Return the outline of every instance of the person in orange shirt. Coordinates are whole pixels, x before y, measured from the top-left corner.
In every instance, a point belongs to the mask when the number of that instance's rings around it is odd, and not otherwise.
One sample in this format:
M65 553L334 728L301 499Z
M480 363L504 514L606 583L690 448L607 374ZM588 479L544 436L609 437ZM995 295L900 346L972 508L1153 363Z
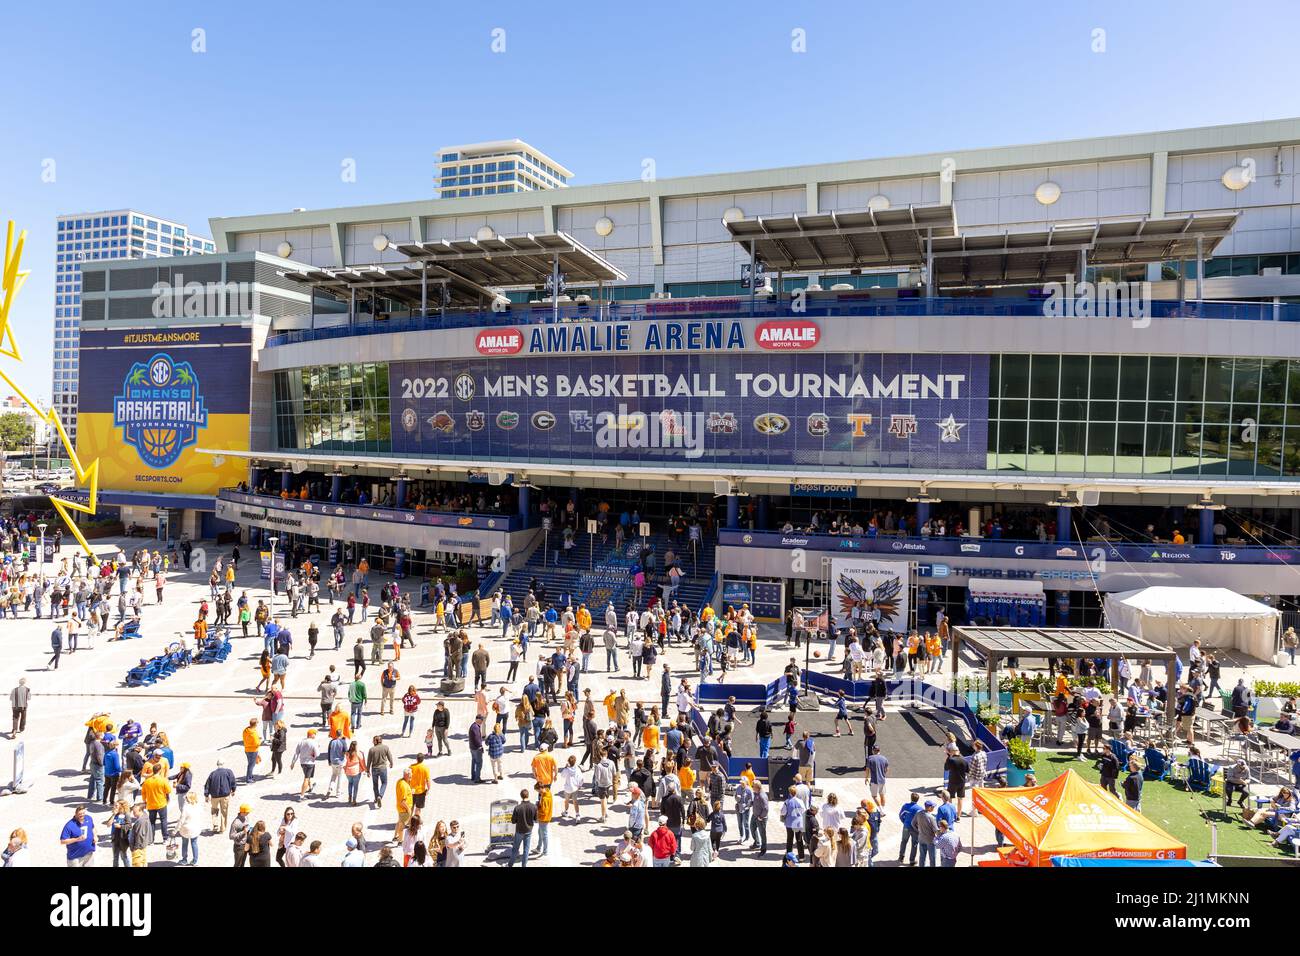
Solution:
M341 737L352 738L352 728L349 714L343 711L337 702L333 711L329 717L330 739Z
M146 773L141 786L141 795L155 833L160 835L164 844L167 840L168 801L173 789L165 773Z
M412 803L416 810L423 809L430 784L430 777L429 768L423 763L424 755L417 752L414 763L409 769L409 781L412 794Z
M550 786L544 786L539 782L534 785L537 792L536 817L539 841L536 853L540 858L548 855L549 847L549 826L553 818L553 798Z
M541 744L539 753L533 758L531 765L536 784L549 789L556 779L557 767L555 759L549 751L549 744Z
M259 751L262 741L257 729L258 719L253 717L243 732L243 745L247 763L245 783L250 785L253 780L253 771L256 764L261 761Z
M689 794L694 786L696 778L696 774L689 765L684 763L679 769L677 774L681 787L681 791L683 795Z
M603 701L606 708L609 722L613 723L616 722L618 709L617 700L617 694L611 689Z
M411 769L403 770L402 777L395 786L397 820L394 835L394 841L400 843L402 840L414 808L413 797L413 789L411 785Z
M646 723L642 731L642 738L644 749L657 752L660 744L660 729L657 721L652 713L652 719Z

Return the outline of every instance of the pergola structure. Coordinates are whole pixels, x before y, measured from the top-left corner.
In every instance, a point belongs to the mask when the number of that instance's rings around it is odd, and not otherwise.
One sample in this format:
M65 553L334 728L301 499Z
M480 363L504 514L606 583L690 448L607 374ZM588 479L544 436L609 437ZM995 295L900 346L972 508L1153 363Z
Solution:
M394 299L422 316L430 314L432 290L436 309L489 307L504 288L539 288L549 283L553 291L566 283L598 286L603 300L603 283L627 279L626 274L566 233L554 233L403 243L392 246L409 260L336 268L307 267L279 272L280 277L309 288L312 294L312 326L315 320L315 292L319 290L348 303L349 323L355 321L357 297ZM559 295L551 294L557 320Z
M1164 661L1168 674L1172 675L1176 653L1172 647L1162 647L1122 631L1105 628L1066 628L988 627L963 625L953 628L952 664L953 676L957 676L962 645L967 645L984 654L991 696L996 691L998 663L1004 658L1015 657L1066 659L1077 658L1105 658L1111 662L1111 684L1118 685L1118 661L1120 657L1141 661ZM1166 726L1172 727L1176 694L1173 686L1166 686Z
M1230 232L1240 213L1193 214L1052 224L1046 228L1019 230L959 229L952 204L929 206L738 219L725 223L733 240L749 251L753 273L758 263L778 273L925 267L926 296L937 295L941 288L982 287L1064 281L1069 275L1083 281L1088 266L1112 266L1196 259L1196 299L1201 299L1202 262Z

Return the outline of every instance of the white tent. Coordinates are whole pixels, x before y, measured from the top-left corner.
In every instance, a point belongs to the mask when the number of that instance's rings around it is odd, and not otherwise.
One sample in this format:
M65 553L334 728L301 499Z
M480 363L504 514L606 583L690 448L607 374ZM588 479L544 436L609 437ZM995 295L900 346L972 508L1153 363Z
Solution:
M1104 606L1108 626L1132 634L1152 643L1176 647L1190 646L1198 638L1205 647L1233 648L1258 659L1271 662L1276 654L1281 615L1278 610L1224 588L1208 588L1157 586L1105 595Z

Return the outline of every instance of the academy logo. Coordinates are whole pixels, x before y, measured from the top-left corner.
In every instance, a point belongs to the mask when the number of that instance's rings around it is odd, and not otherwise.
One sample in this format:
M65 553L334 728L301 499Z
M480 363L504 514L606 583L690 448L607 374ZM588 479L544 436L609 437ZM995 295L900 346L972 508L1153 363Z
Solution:
M807 431L810 436L819 437L823 437L829 434L830 428L830 421L829 416L823 413L813 413L808 416L806 424Z
M196 443L199 429L207 428L208 414L194 369L189 362L175 362L167 353L157 353L145 364L135 362L124 380L122 393L114 401L113 426L122 429L124 442L135 447L143 463L154 469L166 469L176 462L184 449Z
M475 385L473 376L468 373L461 373L456 378L454 382L454 394L457 399L463 401L469 401L475 396Z
M775 413L766 413L754 418L754 428L761 434L769 436L779 436L789 431L790 425L789 419L782 415Z
M537 412L532 415L531 420L532 426L536 429L544 431L548 431L555 427L556 422L556 418L551 412L543 410Z
M730 412L709 412L706 423L706 430L713 434L734 434L738 427L735 414Z
M594 431L594 418L589 410L570 410L568 414L571 431L575 433L590 433Z
M503 430L512 430L517 427L519 420L519 413L511 411L500 411L496 417L496 423L497 427Z
M485 428L487 423L486 414L481 411L474 410L465 413L466 423L468 430L473 431L479 431Z

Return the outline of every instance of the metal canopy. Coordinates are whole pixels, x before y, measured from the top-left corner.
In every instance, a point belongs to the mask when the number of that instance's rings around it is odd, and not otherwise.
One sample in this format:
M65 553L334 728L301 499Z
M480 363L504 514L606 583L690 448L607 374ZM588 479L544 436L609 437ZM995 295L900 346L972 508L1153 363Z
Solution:
M918 265L925 261L927 233L936 237L957 235L957 228L952 205L873 210L739 219L724 223L732 238L748 249L752 242L755 256L768 270L795 271L834 270Z
M427 289L437 289L444 286L450 291L450 306L479 307L493 298L494 293L478 283L448 270L422 263L407 262L336 269L307 268L295 271L282 271L278 274L287 279L334 295L345 300L353 291L369 296L378 295L399 301L413 308L418 308L437 297L428 295Z
M936 279L939 286L970 286L1059 281L1070 275L1081 280L1083 263L1094 266L1138 264L1209 256L1237 222L1238 213L1203 216L1192 215L1152 219L1148 218L1076 224L1057 224L1045 230L976 233L933 240Z
M1156 645L1122 631L1110 629L1060 628L1037 628L958 626L953 629L956 636L991 659L1005 657L1056 658L1108 658L1126 657L1138 660L1172 660L1175 654L1172 648Z
M559 256L559 270L569 285L626 280L626 274L567 234L558 232L538 235L496 236L486 239L442 240L396 244L395 248L413 260L427 262L481 285L502 286L538 286L551 276L555 267L555 257Z

